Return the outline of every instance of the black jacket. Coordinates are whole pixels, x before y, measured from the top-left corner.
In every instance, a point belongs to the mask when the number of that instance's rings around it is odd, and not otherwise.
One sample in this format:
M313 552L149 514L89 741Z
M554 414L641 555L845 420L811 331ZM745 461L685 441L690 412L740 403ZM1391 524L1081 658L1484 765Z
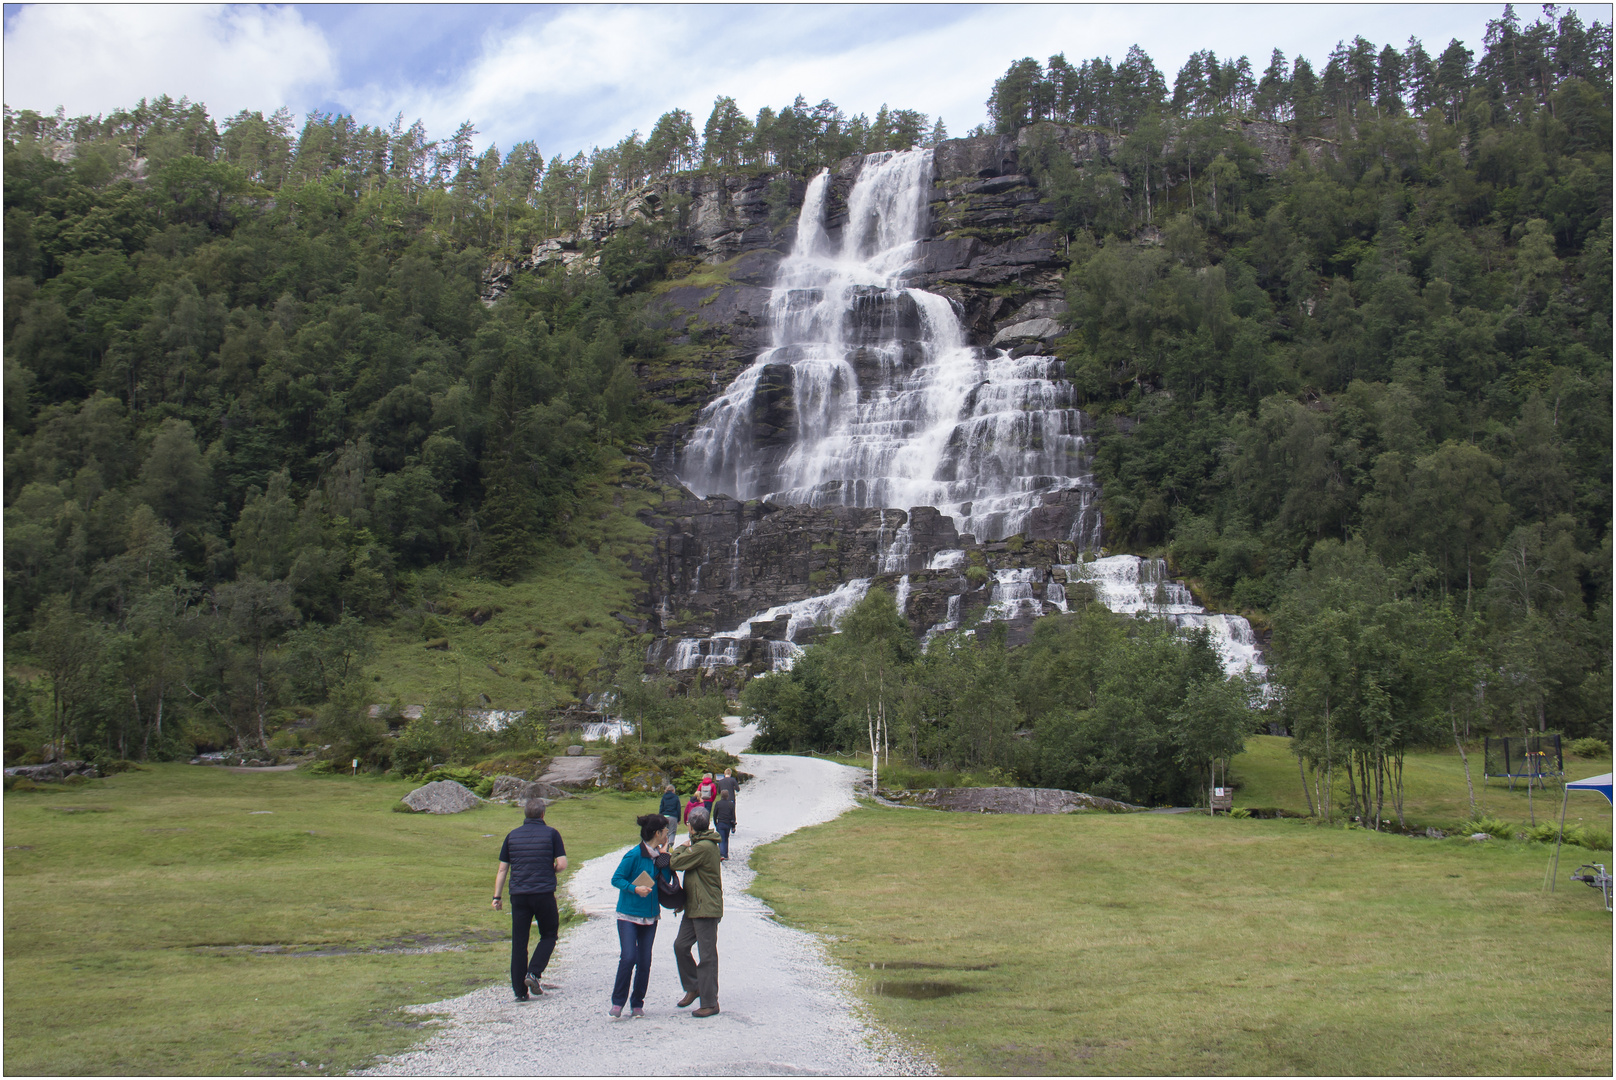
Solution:
M531 819L507 835L498 860L510 864L509 890L512 894L554 892L557 887L553 859L566 855L560 833L540 820Z

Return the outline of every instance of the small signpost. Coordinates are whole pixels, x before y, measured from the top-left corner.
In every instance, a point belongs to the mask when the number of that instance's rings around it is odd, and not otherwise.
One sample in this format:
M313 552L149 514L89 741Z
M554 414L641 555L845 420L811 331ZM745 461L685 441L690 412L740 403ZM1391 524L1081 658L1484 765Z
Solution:
M1210 811L1214 813L1219 810L1230 811L1232 807L1233 787L1213 787L1212 792Z

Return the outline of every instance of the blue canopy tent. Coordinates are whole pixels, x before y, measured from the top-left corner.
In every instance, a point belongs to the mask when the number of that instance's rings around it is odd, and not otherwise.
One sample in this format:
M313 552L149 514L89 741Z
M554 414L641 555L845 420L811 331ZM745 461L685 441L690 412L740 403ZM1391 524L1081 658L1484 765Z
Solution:
M1563 837L1567 801L1571 790L1595 791L1601 794L1612 803L1612 773L1601 775L1567 783L1563 795L1559 834L1557 835L1554 859L1551 869L1551 891L1554 891L1553 877L1557 872L1559 851ZM1603 865L1586 864L1590 867L1597 866L1598 873L1581 878L1573 874L1575 879L1582 880L1591 886L1600 888L1604 896L1607 910L1611 910L1611 876Z
M1566 790L1587 790L1601 792L1608 802L1612 802L1612 773L1607 773L1602 775L1567 783Z

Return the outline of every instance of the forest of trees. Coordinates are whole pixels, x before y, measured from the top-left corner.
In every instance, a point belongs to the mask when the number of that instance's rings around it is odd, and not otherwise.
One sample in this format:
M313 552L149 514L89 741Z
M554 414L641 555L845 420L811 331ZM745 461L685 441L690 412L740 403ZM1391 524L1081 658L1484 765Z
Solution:
M501 581L523 576L539 543L565 543L577 491L614 449L648 442L669 418L632 374L665 346L640 316L649 277L607 249L603 274L525 275L491 308L479 298L489 263L566 230L648 180L682 170L811 172L844 156L946 139L942 121L902 108L848 118L829 101L746 114L722 96L701 128L681 109L608 149L546 160L532 143L477 152L472 122L436 141L419 124L369 128L341 115L241 112L217 125L200 105L161 97L100 117L5 111L5 632L7 761L52 748L119 757L189 755L198 741L259 745L288 703L334 710L370 656L369 630L397 616L426 570L459 566ZM1023 136L1024 156L1066 237L1069 332L1058 349L1094 423L1110 548L1165 554L1211 603L1273 629L1273 715L1291 728L1309 766L1384 768L1407 746L1482 730L1608 734L1610 725L1611 29L1553 10L1526 26L1507 7L1478 50L1343 44L1319 67L1275 53L1264 72L1199 51L1170 82L1137 47L1121 61L1017 60L992 90L989 129ZM1212 676L1205 646L1094 610L1041 623L1031 646L948 644L917 654L882 608L749 694L779 745L854 748L864 740L867 704L837 667L892 652L892 746L919 764L1001 769L1027 780L1150 801L1201 787L1233 709L1251 723L1250 696ZM1108 132L1117 142L1111 161L1074 163L1055 124ZM1296 160L1273 173L1242 120L1283 123Z

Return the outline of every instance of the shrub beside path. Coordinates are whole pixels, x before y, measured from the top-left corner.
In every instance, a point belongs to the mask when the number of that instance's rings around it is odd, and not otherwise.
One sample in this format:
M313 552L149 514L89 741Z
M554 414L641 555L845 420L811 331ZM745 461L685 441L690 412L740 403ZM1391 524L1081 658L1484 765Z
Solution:
M563 932L541 998L522 1005L512 1001L502 951L492 985L457 998L417 1007L416 1012L447 1015L449 1026L412 1052L379 1062L367 1075L850 1075L935 1073L934 1064L861 1016L849 976L830 963L818 937L774 922L770 909L748 891L754 876L748 864L751 850L801 827L831 820L855 805L853 786L861 771L820 759L743 754L742 768L755 776L738 794L738 823L725 868L725 914L719 933L721 1013L702 1021L673 1006L681 992L671 948L679 920L665 912L657 936L644 1020L613 1019L607 1015L618 953L611 875L627 847L585 863L567 884L572 904L589 919ZM745 752L757 730L730 720L733 733L715 743L735 754ZM634 836L633 822L624 821L624 835ZM489 880L497 848L490 847Z

